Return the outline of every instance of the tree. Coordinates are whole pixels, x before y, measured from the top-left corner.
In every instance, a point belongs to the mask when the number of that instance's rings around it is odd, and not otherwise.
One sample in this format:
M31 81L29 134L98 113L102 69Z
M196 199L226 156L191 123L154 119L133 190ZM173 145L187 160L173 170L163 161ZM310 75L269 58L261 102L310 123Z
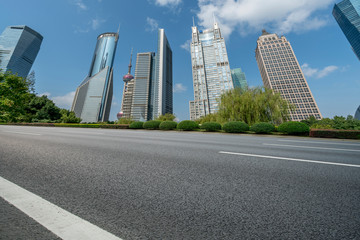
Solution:
M14 75L7 73L0 73L0 121L5 122L17 122L23 119L26 112L26 104L31 96L29 88L30 84L31 85L27 79Z
M42 120L54 121L59 120L62 116L60 113L60 108L57 107L52 100L48 99L49 98L45 95L41 96L37 96L34 94L32 94L32 98L30 102L29 101L29 106L28 113L30 113L31 114L33 119Z
M250 88L246 90L239 88L232 89L222 94L219 100L219 107L218 114L222 121L226 122L231 121L243 121L250 125L259 122L271 122L274 124L279 124L285 121L289 120L289 112L295 109L295 106L291 104L286 100L281 97L280 93L275 93L270 89L257 87L255 88Z
M75 113L66 109L62 109L60 110L61 118L61 122L64 123L79 123L81 122L81 118L76 117Z
M166 121L175 121L173 120L177 117L175 115L168 113L166 113L166 114L158 116L159 117L155 120Z

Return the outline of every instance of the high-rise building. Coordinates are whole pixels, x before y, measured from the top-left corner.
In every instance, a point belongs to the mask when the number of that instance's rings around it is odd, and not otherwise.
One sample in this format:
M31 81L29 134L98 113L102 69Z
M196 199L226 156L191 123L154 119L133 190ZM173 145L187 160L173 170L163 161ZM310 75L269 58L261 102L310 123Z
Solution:
M351 45L354 52L360 61L360 0L344 0L334 6L333 11L333 15L338 23L343 32Z
M164 29L158 29L158 44L156 58L156 69L154 85L152 86L151 97L151 104L153 107L152 115L152 119L154 119L161 115L168 113L173 114L173 94L172 63L172 51L169 43L165 34Z
M81 118L83 122L103 122L108 121L113 93L113 66L118 38L118 33L105 33L98 36L93 58L88 76L83 81L77 89L76 92L71 110L75 112L76 116Z
M240 67L235 69L231 69L231 74L233 82L234 88L237 87L242 89L245 90L248 88L248 85L245 74Z
M133 81L133 92L131 110L131 115L133 120L140 121L147 121L153 119L153 112L154 108L152 99L154 90L153 86L155 82L155 52L148 52L146 53L138 53L137 56L135 72L135 77Z
M6 71L10 71L14 74L16 74L21 77L27 77L28 74L35 60L40 48L43 38L43 36L29 27L24 25L20 26L8 26L0 36L0 70L5 72Z
M298 62L293 50L288 40L284 36L280 37L276 34L269 34L264 29L262 34L258 39L255 53L257 62L263 82L265 87L280 93L283 98L297 107L290 115L291 120L298 121L305 119L313 115L317 119L321 119L322 117L317 105Z
M234 88L224 39L221 35L220 29L217 23L214 23L214 27L200 32L196 26L192 26L192 41L190 45L191 52L192 68L194 93L193 114L193 118L197 119L203 116L214 113L218 110L218 104L217 99L227 90Z
M128 73L123 77L124 85L122 100L122 104L121 111L119 114L118 118L131 118L131 110L133 94L134 82L133 80L134 78L132 74L131 76L132 59L132 51L131 53L130 62L128 68Z
M360 120L360 104L356 111L354 117L355 119Z

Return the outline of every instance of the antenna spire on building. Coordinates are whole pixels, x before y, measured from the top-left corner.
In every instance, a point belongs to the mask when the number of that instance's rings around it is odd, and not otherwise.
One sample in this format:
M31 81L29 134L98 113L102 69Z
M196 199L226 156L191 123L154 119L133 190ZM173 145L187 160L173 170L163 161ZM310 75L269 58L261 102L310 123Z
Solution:
M193 16L193 27L195 27L195 21Z

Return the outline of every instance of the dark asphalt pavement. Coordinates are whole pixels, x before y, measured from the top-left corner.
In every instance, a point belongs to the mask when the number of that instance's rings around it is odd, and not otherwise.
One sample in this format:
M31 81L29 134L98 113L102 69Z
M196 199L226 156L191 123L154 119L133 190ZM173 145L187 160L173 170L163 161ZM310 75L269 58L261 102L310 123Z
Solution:
M318 162L360 165L360 141L319 139L300 137L237 135L213 133L94 129L0 126L0 176L123 239L360 239L360 167L323 164ZM0 239L56 239L56 236L2 199L0 203ZM224 154L220 151L226 152L317 161L312 163L262 157Z

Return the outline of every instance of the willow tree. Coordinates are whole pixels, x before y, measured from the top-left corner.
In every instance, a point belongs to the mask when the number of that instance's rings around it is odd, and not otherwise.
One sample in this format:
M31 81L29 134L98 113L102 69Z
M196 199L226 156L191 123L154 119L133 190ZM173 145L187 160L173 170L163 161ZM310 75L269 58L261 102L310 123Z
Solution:
M221 95L219 102L218 116L224 121L243 121L251 125L257 122L271 122L275 124L278 124L289 119L289 112L295 109L294 105L288 103L288 101L282 98L279 93L276 93L269 89L258 87L256 88L251 88L244 90L237 88L228 91Z

